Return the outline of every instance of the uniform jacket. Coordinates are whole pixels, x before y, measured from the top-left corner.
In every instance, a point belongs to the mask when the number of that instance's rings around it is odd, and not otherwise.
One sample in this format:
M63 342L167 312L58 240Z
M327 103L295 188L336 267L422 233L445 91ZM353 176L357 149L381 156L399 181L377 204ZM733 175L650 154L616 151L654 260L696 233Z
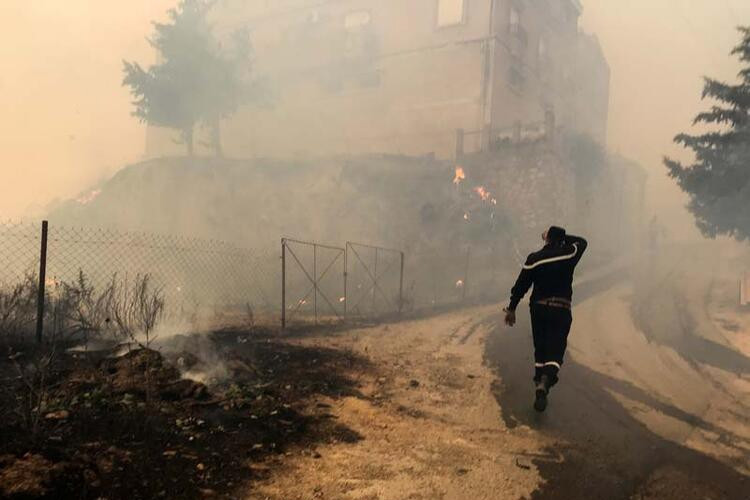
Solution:
M566 235L562 243L550 244L545 245L542 249L529 255L511 291L509 309L514 310L520 301L533 284L531 303L544 299L555 298L572 299L572 285L574 269L580 260L587 247L587 241L581 237Z

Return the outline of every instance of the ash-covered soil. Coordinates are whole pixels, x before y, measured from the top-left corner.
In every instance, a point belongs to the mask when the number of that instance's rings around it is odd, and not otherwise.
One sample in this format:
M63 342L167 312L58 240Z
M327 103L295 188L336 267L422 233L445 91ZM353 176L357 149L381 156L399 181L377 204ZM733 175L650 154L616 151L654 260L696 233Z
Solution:
M30 391L26 383L30 378L27 365L36 354L33 346L2 359L3 389L0 410L0 495L4 498L174 498L239 497L247 488L247 483L268 475L268 462L291 453L313 455L320 443L357 442L361 436L332 417L328 402L344 397L361 397L355 374L367 373L372 369L365 359L345 350L296 345L266 331L226 331L196 339L184 338L181 346L188 349L163 355L159 351L134 348L125 352L57 352L44 385L47 392L42 410L24 411L24 398ZM183 377L216 372L219 363L222 378L206 385ZM29 412L39 415L38 424L28 420ZM190 353L190 344L201 346ZM19 378L18 368L28 374ZM208 362L200 357L210 352Z

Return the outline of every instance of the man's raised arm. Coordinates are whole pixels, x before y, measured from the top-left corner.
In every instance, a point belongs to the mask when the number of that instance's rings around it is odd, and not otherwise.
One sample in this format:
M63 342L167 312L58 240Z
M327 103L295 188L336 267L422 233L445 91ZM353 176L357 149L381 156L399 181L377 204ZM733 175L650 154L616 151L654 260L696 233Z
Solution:
M574 246L577 251L573 261L577 264L580 260L587 248L588 244L587 240L582 237L578 236L570 235L566 235L565 238L566 243Z

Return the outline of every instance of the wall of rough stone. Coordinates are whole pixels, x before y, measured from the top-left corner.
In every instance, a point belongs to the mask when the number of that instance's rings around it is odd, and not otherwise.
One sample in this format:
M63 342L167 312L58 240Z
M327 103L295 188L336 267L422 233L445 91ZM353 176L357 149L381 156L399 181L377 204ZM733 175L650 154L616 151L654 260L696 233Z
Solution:
M520 254L524 255L540 245L540 234L551 225L561 225L572 233L584 235L588 238L592 249L603 259L626 252L637 246L642 224L643 193L645 188L645 172L636 164L618 157L609 157L602 151L601 163L590 178L581 178L581 171L566 152L562 141L553 144L543 137L537 139L500 145L494 151L468 155L458 160L466 175L465 181L471 186L481 186L491 193L491 197L497 200L497 206L509 216L515 244Z
M564 162L555 148L550 146L543 138L533 141L505 146L494 151L466 156L459 161L465 169L467 177L466 182L486 188L497 201L498 206L505 210L510 218L513 231L518 239L518 244L526 247L539 244L540 234L552 224L575 228L575 179L572 171Z

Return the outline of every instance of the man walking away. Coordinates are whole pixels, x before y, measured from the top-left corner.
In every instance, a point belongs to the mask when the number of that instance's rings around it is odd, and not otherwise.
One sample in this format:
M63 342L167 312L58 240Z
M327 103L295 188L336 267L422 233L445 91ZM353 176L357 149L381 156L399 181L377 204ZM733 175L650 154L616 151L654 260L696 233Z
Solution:
M512 327L515 323L515 309L520 301L533 284L533 289L530 300L530 309L535 361L535 373L534 378L536 399L533 407L540 412L546 409L549 390L558 382L558 373L562 365L572 320L571 307L573 273L587 247L587 242L584 238L568 235L562 227L552 226L542 235L545 244L542 249L529 255L511 292L510 304L505 309L505 323Z

